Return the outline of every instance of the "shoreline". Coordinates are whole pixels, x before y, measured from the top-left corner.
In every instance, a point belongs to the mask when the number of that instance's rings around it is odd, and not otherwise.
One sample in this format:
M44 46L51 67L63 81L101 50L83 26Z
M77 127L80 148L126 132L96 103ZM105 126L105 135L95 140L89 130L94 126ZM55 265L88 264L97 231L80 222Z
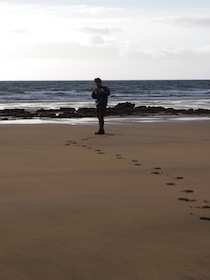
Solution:
M167 116L135 117L113 117L105 117L105 126L118 125L124 125L122 124L128 125L144 123L173 123L178 122L176 123L185 122L206 122L210 121L210 117L200 116ZM57 118L57 119L44 118L24 119L2 120L0 122L0 126L13 125L49 125L47 124L54 125L69 125L73 126L78 125L82 126L83 125L88 125L93 126L98 125L98 119L93 117L86 118L84 117L82 118L71 118L61 119Z

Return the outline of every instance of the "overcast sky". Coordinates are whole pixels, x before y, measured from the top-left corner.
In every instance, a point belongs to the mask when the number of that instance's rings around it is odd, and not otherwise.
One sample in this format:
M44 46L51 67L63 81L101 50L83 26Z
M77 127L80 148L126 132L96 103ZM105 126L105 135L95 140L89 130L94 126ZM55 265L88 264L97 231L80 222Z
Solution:
M13 0L0 1L0 80L90 80L98 76L105 79L210 79L210 0L118 0L88 0L84 1L80 0Z

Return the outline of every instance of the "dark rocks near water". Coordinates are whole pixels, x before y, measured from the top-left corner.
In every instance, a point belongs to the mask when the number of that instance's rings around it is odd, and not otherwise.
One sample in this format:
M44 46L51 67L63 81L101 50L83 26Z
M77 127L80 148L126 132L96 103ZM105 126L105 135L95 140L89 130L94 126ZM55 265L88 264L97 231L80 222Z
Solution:
M128 102L120 103L114 107L107 108L106 112L106 116L167 116L210 116L210 110L204 109L189 109L187 110L183 109L165 108L161 106L135 106L135 104ZM97 117L96 108L80 108L77 110L74 108L63 107L58 109L41 109L34 111L28 111L24 109L8 109L0 110L0 120L21 119L46 118L74 118L93 117Z
M95 117L97 116L96 109L94 108L79 108L76 112L76 116L74 117Z
M33 118L33 114L29 112L24 109L3 109L5 110L0 110L0 118L3 120L7 120L12 118L19 119L28 119Z
M74 108L62 108L58 109L42 109L38 110L34 113L35 115L35 117L46 118L70 118L75 117L76 113L76 109Z

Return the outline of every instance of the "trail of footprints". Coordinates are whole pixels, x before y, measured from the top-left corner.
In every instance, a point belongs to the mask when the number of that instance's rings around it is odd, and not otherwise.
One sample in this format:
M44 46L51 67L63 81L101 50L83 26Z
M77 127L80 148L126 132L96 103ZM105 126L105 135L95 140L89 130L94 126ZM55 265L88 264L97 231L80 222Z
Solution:
M195 194L195 191L190 189L185 189L187 190L181 190L180 192L184 194L185 194L185 196L177 198L180 202L189 203L191 203L189 207L191 211L190 210L190 215L195 215L195 214L192 209L201 210L209 210L210 208L210 201L206 200L199 200L191 198L188 196ZM164 175L173 179L173 182L166 182L166 186L174 188L175 187L177 187L178 182L185 179L183 176L172 177L169 175L164 174L164 172L161 167L153 167L151 171L151 175L154 175L159 176ZM65 146L75 146L87 149L88 150L92 150L95 152L100 155L105 155L104 151L100 149L95 149L95 148L88 145L78 143L77 141L71 140L67 140L65 144ZM135 167L139 167L144 166L136 159L128 159L123 157L122 154L115 154L114 156L116 160L129 160ZM210 221L210 216L201 216L199 219L201 220ZM94 138L95 137L89 137L81 139L82 142L87 141ZM198 203L202 203L202 205L198 205Z

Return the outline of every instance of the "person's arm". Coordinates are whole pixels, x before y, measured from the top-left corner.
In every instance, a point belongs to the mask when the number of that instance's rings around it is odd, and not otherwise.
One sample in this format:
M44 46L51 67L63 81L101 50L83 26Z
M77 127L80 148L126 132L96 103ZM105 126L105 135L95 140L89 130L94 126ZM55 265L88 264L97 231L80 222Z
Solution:
M92 98L95 99L97 98L97 89L94 89L92 92Z
M106 86L101 89L101 94L108 96L110 95L110 91L108 87L106 87Z

